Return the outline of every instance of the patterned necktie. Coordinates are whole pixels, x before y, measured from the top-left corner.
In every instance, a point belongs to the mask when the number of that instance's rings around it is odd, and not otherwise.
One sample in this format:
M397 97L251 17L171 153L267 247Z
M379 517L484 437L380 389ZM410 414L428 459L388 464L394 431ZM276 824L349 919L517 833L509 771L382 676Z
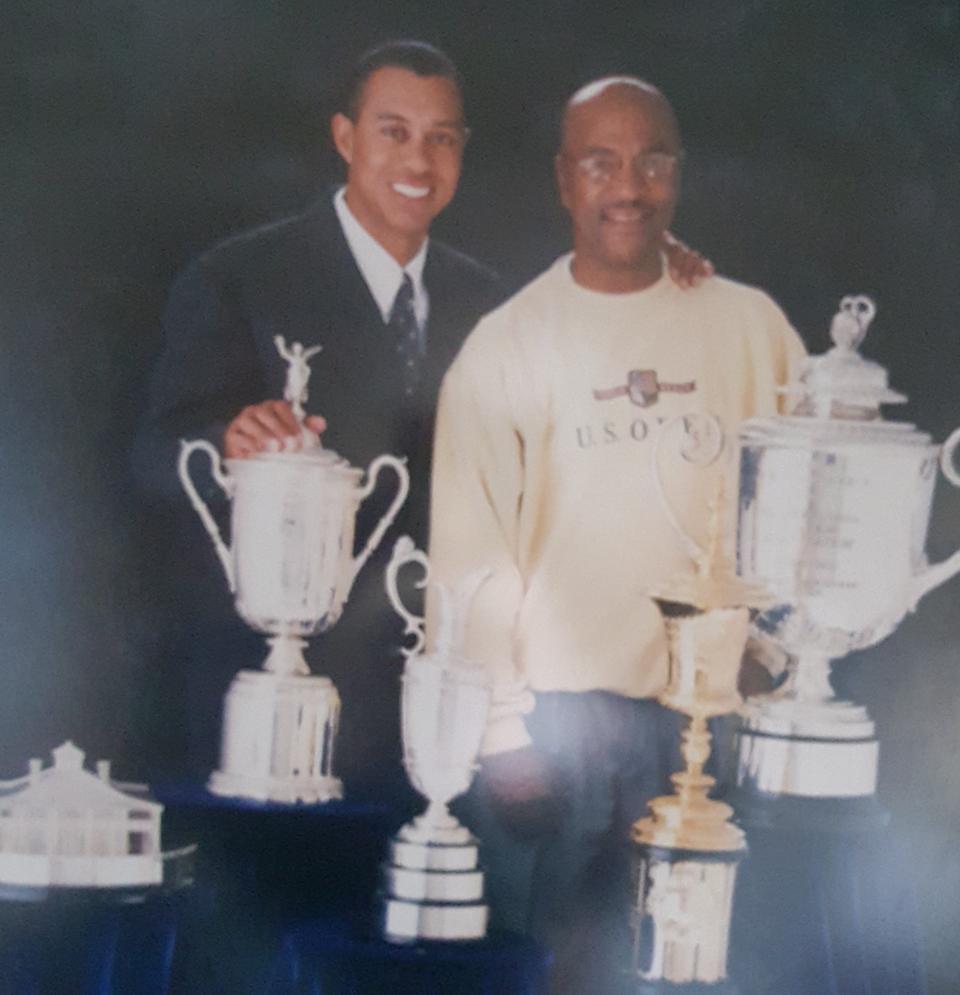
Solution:
M399 288L391 310L387 326L392 332L401 370L401 378L405 396L412 397L420 381L421 369L420 334L413 303L413 284L410 275L404 272L403 281Z

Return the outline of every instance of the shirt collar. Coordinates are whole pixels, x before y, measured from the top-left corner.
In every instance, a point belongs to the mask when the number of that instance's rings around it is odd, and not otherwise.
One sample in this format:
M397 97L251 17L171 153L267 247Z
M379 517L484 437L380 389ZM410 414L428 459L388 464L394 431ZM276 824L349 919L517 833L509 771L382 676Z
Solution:
M333 200L335 210L352 254L385 322L389 320L391 310L405 272L411 276L414 290L414 311L421 328L425 322L428 300L423 280L423 273L429 241L426 237L416 254L403 268L360 223L353 214L346 202L345 187L341 187L335 194Z

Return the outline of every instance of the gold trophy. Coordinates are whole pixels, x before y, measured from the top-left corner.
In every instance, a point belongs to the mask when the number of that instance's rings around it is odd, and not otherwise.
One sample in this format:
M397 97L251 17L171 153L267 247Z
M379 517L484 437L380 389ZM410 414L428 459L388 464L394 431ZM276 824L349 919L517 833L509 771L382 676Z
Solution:
M686 768L672 776L677 792L650 801L652 815L636 822L632 832L635 854L631 910L633 944L632 971L637 993L714 993L728 995L737 991L727 977L727 951L736 869L747 848L743 832L730 821L733 808L708 796L716 780L703 771L712 749L707 719L737 710L741 702L736 685L748 633L751 611L769 603L763 593L739 580L721 548L722 490L712 505L708 545L696 556L696 573L651 593L664 618L669 658L669 684L658 699L665 705L690 717L681 745Z

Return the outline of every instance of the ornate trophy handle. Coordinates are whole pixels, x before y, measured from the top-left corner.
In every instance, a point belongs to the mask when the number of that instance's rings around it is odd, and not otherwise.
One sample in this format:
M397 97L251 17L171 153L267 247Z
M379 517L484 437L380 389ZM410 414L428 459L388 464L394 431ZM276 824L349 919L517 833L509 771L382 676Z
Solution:
M687 429L687 434L693 437L693 445L681 446L680 456L687 462L707 467L716 461L724 447L724 433L721 423L716 416L701 412L695 412L675 416L664 424L656 439L651 455L652 469L656 495L661 508L668 522L681 541L689 556L697 561L706 552L685 530L676 516L667 498L660 468L660 449L670 429L678 423L683 423ZM689 426L700 418L713 434L704 442L691 431Z
M359 502L362 503L374 490L381 469L388 465L394 469L398 477L399 484L396 496L388 509L372 532L361 552L355 557L351 568L349 589L358 573L382 539L384 534L394 520L409 492L409 475L404 460L391 455L380 455L367 468L367 482L360 491Z
M234 481L222 468L220 455L215 447L206 440L196 440L189 442L182 440L178 464L178 476L191 504L198 515L211 538L225 573L231 594L236 592L235 574L231 550L225 543L207 506L198 493L189 474L189 458L198 449L209 455L213 478L229 499L233 499Z
M409 612L402 601L397 584L397 578L400 568L409 563L416 563L423 568L423 577L415 586L420 589L426 588L429 578L429 563L425 554L416 548L412 539L406 535L400 537L396 543L386 571L386 590L392 606L405 623L403 637L412 634L416 637L413 646L400 648L405 660L421 652L425 644L424 619Z
M437 655L450 659L455 647L462 645L469 607L478 590L493 573L492 569L480 568L463 577L452 590L445 585L437 583L434 587L438 597L438 624L435 642ZM396 581L400 569L408 563L417 563L423 568L423 578L415 585L422 590L430 582L430 568L428 559L409 536L402 536L396 543L386 574L386 589L390 602L405 623L404 636L412 634L417 638L411 647L401 649L404 658L408 660L422 651L425 645L424 619L409 612L402 603Z
M960 549L945 560L928 568L914 578L912 588L910 610L914 609L921 598L926 594L960 572ZM948 438L942 447L939 460L941 470L949 482L954 486L960 488L960 474L955 465L955 454L960 444L960 428L957 428Z

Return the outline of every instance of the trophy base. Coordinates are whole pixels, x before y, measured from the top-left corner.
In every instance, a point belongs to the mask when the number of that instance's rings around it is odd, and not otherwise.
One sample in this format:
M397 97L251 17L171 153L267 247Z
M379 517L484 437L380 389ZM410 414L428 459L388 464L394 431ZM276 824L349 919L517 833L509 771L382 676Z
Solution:
M460 941L481 939L486 935L488 908L484 902L484 874L478 866L478 843L463 826L437 828L438 839L425 839L426 827L420 819L403 828L390 843L390 862L381 869L385 894L382 904L382 924L384 936L391 942L410 942L420 940Z
M213 772L208 782L209 791L218 795L284 803L321 803L343 798L342 782L332 774L332 755L340 707L339 695L329 678L319 676L278 675L261 671L243 670L235 676L225 700L220 769Z
M630 995L740 995L740 989L731 981L725 980L714 983L675 983L661 980L657 981L642 980L637 982L628 989Z
M813 702L767 697L755 701L745 708L743 728L739 732L738 790L763 796L817 799L857 799L872 796L876 789L879 748L874 732L874 726L864 708L842 701Z
M434 904L404 901L388 897L384 902L383 915L383 932L386 939L394 943L410 943L420 941L472 941L482 939L486 934L489 908L484 904Z
M874 832L888 826L891 814L881 806L875 795L847 798L825 798L765 795L744 787L737 787L725 798L734 808L738 823L747 830L772 830L780 833L817 831L826 833L855 834Z

